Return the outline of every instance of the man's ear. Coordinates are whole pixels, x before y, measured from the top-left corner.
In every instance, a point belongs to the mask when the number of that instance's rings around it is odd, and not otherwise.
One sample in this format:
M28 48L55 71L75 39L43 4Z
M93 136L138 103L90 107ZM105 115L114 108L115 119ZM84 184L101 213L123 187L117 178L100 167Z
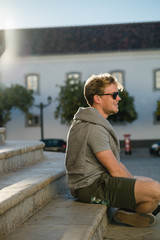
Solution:
M94 95L94 97L93 98L95 103L98 104L100 103L100 96L98 95Z

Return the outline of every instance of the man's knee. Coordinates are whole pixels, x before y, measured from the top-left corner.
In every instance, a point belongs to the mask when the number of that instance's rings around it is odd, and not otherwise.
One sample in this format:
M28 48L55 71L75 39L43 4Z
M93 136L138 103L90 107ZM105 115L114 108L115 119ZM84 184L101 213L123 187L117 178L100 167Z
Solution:
M155 199L155 201L160 201L160 183L156 181L153 181L152 192L153 192L153 196Z
M144 202L156 201L156 202L160 201L160 183L156 181L148 181L140 180L136 180L135 187L135 195L136 201L137 203Z

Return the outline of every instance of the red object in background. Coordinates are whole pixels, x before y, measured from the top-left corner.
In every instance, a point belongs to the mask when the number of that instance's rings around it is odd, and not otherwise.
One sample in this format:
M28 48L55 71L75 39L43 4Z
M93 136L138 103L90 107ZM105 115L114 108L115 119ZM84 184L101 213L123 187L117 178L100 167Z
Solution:
M125 134L124 136L125 140L124 138L125 152L125 154L130 154L131 156L131 147L130 134Z

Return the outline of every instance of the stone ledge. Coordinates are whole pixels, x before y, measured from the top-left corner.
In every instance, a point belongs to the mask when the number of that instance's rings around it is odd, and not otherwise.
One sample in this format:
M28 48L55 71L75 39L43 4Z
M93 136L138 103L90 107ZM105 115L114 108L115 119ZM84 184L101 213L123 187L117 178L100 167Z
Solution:
M43 156L43 151L44 143L43 143L39 141L6 141L6 142L4 145L0 146L0 174L4 174L6 172L15 170L19 168L33 164L41 160L43 160L44 154Z
M45 144L39 141L6 141L4 145L2 146L0 146L0 159L6 159L14 156L17 155L32 151L36 150L37 149L44 149L42 148L46 145Z
M103 205L97 204L89 204L83 203L76 201L69 197L63 196L59 196L51 201L31 218L23 225L22 225L13 232L7 236L7 240L43 240L48 239L71 240L100 240L104 239L104 233L106 233L106 229L108 224L107 213L107 207Z
M12 185L1 190L0 191L0 215L7 211L18 204L19 203L34 194L41 189L46 187L48 185L65 175L65 170L63 170L61 171L56 173L54 170L52 174L45 174L45 177L41 176L26 178L26 179Z
M4 236L19 225L25 221L30 217L40 208L50 201L54 197L59 193L63 191L67 188L65 179L66 171L64 165L64 154L60 153L49 153L45 152L45 160L34 165L7 174L0 177L0 233L0 237Z

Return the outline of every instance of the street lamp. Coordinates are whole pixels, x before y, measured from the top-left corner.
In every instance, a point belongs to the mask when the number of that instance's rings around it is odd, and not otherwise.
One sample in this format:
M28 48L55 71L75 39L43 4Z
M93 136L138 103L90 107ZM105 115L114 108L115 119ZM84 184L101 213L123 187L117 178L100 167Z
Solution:
M43 104L42 101L40 104L36 105L33 106L40 108L40 116L41 130L41 139L45 138L44 137L44 133L43 122L43 109L51 104L52 100L51 96L50 95L47 99L48 103L47 104Z

